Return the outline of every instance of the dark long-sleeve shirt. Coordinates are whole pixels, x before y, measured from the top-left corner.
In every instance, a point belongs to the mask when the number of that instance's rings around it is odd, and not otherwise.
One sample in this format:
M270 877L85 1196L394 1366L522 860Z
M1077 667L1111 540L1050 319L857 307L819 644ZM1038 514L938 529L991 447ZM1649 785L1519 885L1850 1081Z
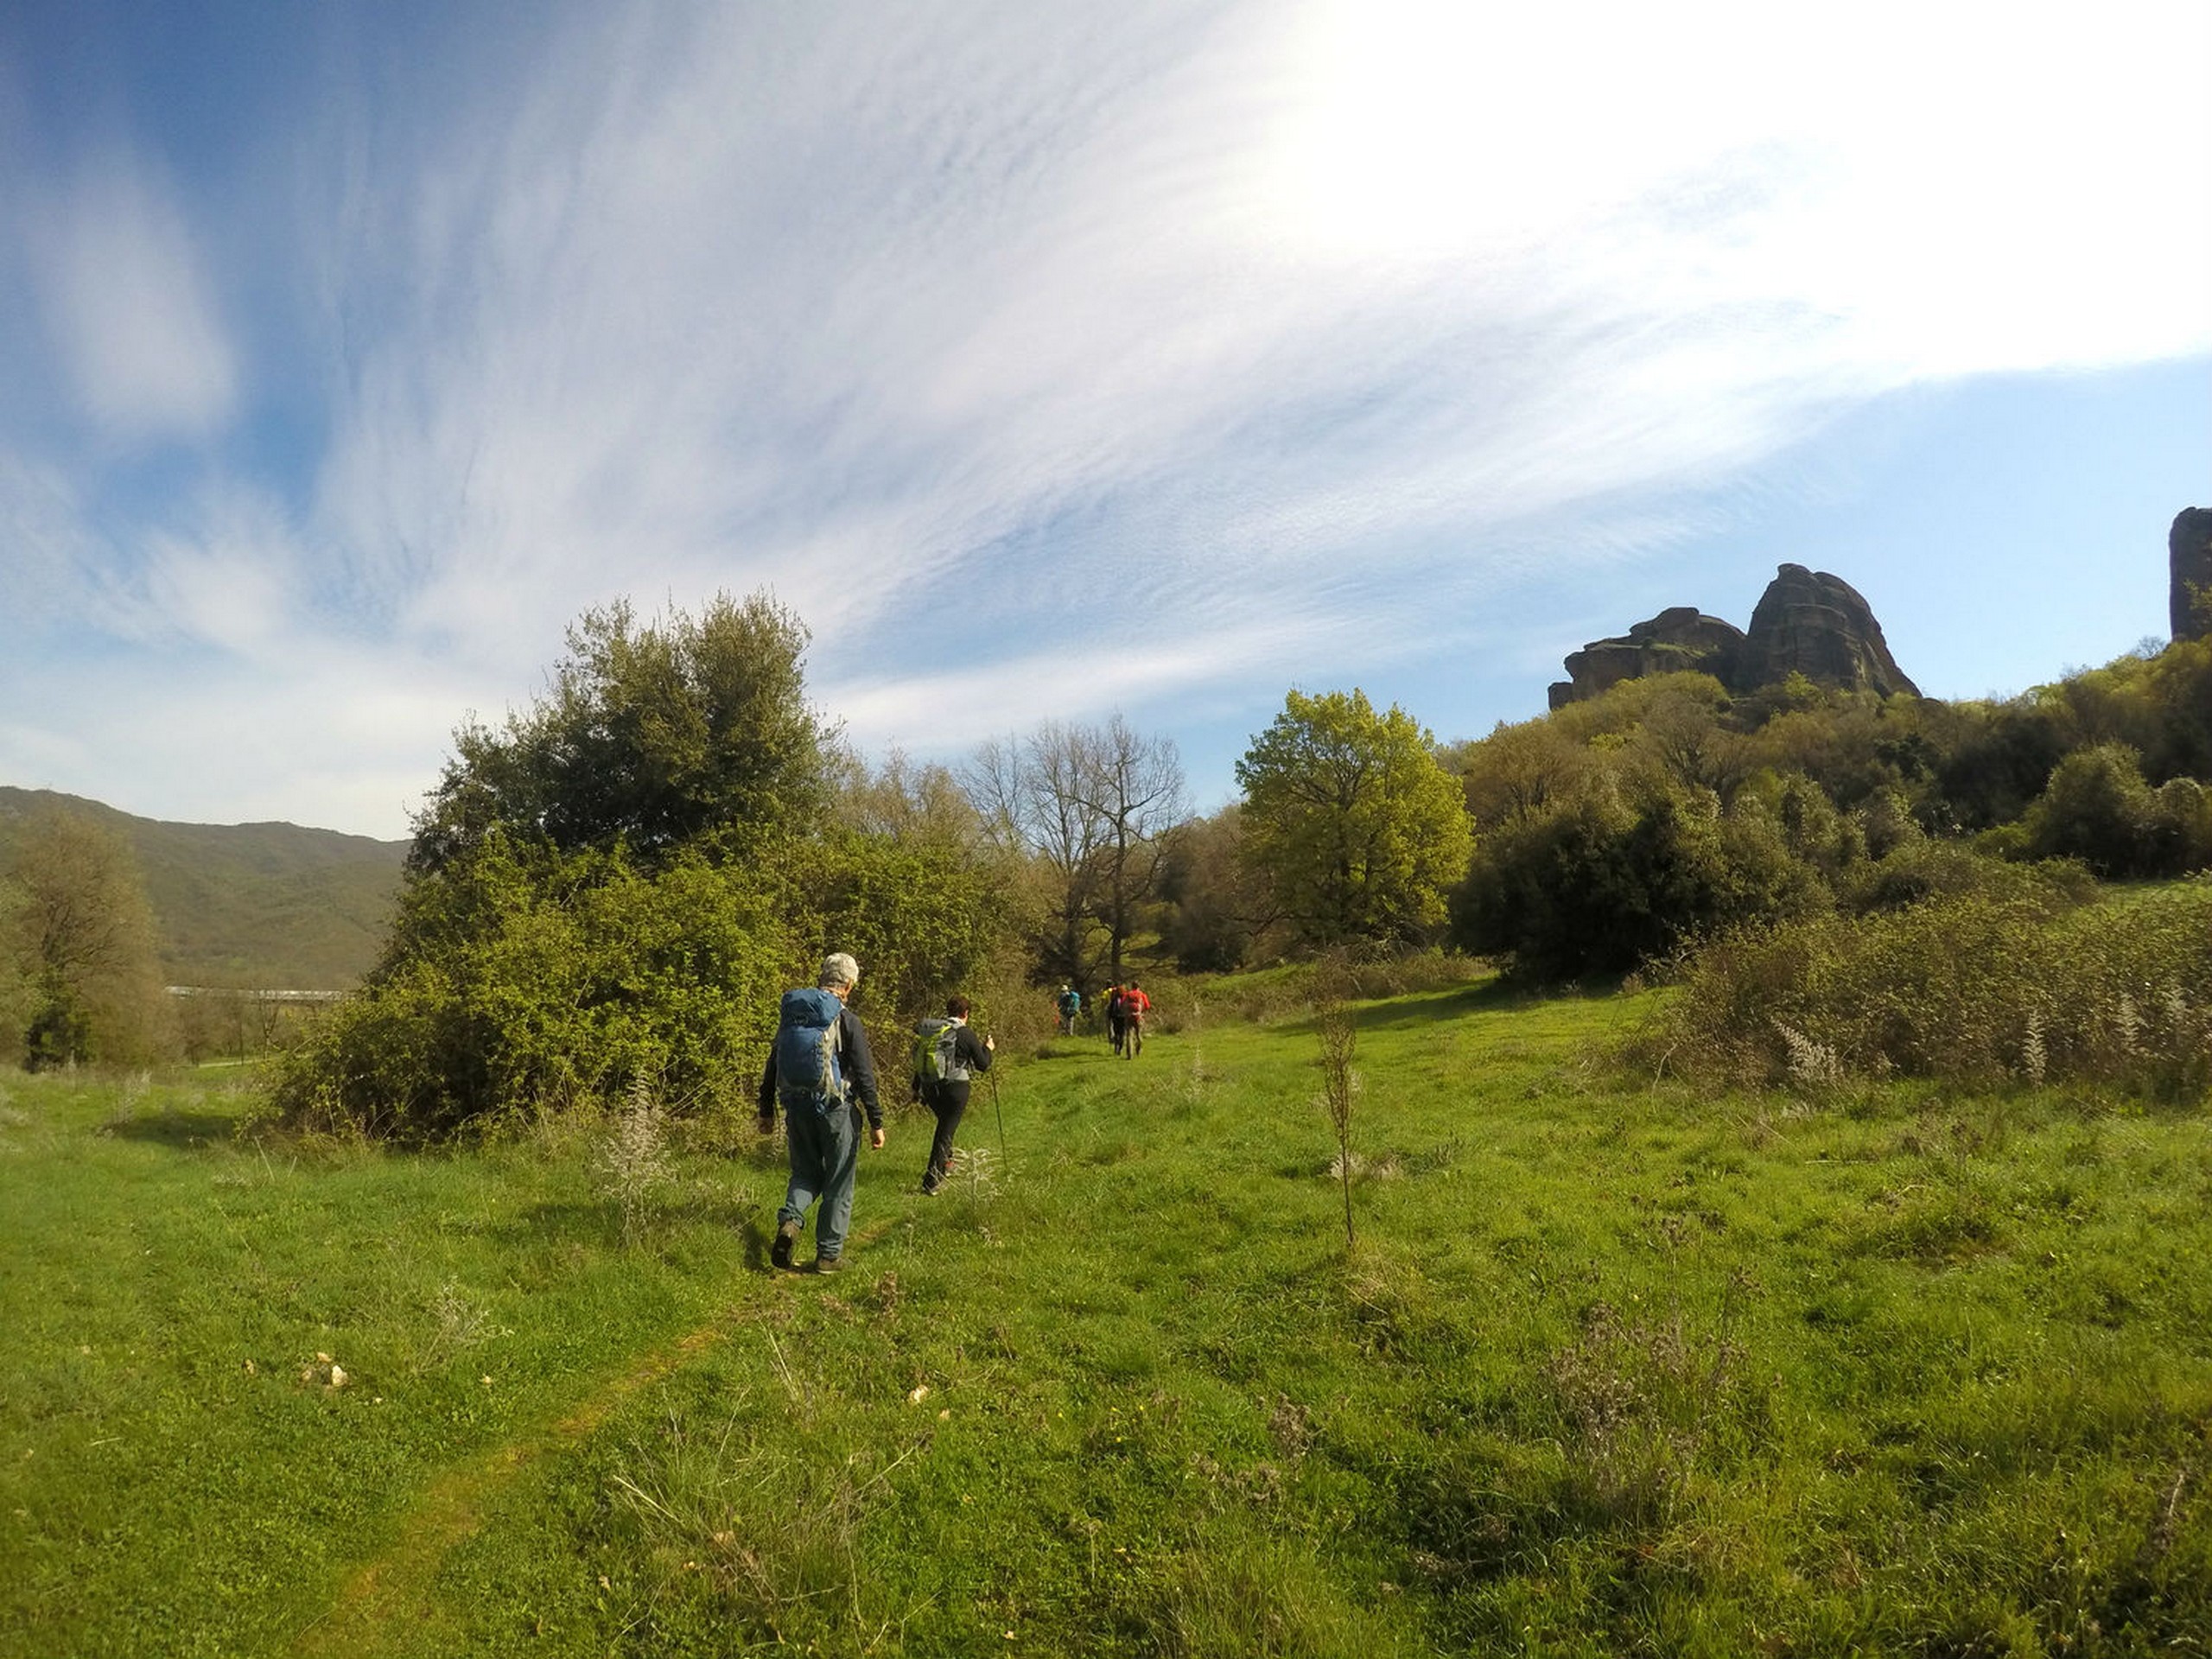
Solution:
M954 1041L954 1063L976 1072L988 1071L992 1063L993 1054L969 1025L963 1020L957 1026ZM967 1079L953 1080L937 1080L931 1086L941 1092L942 1099L964 1109L969 1096L970 1084ZM925 1092L923 1097L927 1104L927 1097Z
M839 1014L839 1063L849 1095L859 1100L871 1129L881 1129L883 1121L874 1069L866 1033L860 1020L849 1007ZM763 1122L772 1122L777 1114L777 1071L774 1046L772 1042L760 1086L759 1108Z

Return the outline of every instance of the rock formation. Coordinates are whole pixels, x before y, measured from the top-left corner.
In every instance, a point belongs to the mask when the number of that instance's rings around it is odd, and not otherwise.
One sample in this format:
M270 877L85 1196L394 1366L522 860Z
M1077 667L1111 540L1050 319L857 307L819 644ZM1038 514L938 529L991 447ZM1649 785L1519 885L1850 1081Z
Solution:
M1796 671L1822 685L1870 690L1884 696L1919 694L1889 652L1879 626L1862 596L1839 577L1784 563L1756 607L1748 633L1688 607L1673 607L1632 626L1626 636L1593 642L1565 659L1569 679L1550 686L1552 709L1598 695L1624 679L1665 672L1691 671L1711 674L1739 696L1782 681Z
M1633 625L1626 636L1592 642L1567 658L1564 664L1571 678L1550 687L1551 707L1595 696L1624 680L1669 672L1700 671L1728 682L1732 678L1745 636L1735 626L1687 606L1664 610L1655 618Z
M2169 542L2171 580L2170 613L2171 638L2177 641L2212 637L2212 509L2191 507L2183 509L2171 524Z
M1784 563L1754 609L1738 676L1730 684L1732 690L1748 691L1781 682L1796 671L1819 684L1873 691L1880 696L1919 695L1916 686L1902 672L1889 652L1879 625L1862 595L1839 577Z

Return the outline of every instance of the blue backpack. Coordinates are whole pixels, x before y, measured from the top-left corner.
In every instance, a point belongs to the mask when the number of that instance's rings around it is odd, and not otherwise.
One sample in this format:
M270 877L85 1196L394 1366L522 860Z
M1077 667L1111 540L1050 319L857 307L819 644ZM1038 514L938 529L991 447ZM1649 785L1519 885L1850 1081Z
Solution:
M788 1113L804 1106L825 1117L844 1103L846 1096L840 1061L840 1020L843 1003L831 992L816 988L787 991L780 1000L779 1025L774 1041L778 1100Z

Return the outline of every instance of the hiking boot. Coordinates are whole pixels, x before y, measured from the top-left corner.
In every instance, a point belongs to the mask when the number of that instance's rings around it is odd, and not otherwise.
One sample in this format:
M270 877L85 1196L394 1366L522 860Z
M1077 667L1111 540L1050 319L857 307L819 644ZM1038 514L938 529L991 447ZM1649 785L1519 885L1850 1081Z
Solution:
M919 1191L922 1196L930 1197L934 1197L938 1195L939 1189L939 1184L926 1182L920 1186Z
M844 1268L841 1256L817 1256L813 1265L816 1274L826 1274L839 1273Z
M800 1232L799 1222L786 1220L780 1224L771 1250L771 1261L779 1268L790 1269L793 1265L795 1246Z

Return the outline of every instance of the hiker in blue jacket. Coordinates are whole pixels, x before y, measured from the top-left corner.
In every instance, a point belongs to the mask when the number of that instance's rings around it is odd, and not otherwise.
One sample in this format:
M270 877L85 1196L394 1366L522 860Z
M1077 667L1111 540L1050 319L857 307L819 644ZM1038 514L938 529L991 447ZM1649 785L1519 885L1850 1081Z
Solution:
M845 1005L860 976L853 957L838 951L823 958L816 988L789 991L783 998L779 1029L764 1070L759 1096L760 1132L773 1132L779 1100L784 1108L790 1166L789 1183L770 1256L779 1268L790 1268L808 1209L820 1200L816 1225L817 1272L837 1272L849 1223L863 1109L872 1148L881 1149L886 1139L874 1066L862 1022Z

